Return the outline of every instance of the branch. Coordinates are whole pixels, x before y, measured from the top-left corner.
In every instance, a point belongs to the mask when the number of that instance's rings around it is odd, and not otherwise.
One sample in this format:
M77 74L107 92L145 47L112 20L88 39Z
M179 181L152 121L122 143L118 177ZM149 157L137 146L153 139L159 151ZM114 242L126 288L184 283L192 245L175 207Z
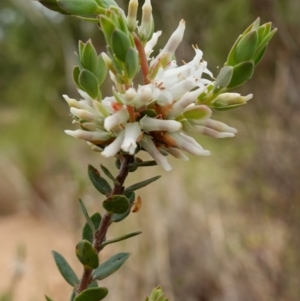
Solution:
M119 157L121 164L118 176L116 177L118 185L115 184L109 197L119 194L123 193L123 185L127 176L128 176L129 165L133 156L127 155L120 155ZM111 222L112 213L105 211L98 229L96 231L94 237L93 245L98 253L101 251L101 245L105 237ZM91 281L91 277L92 271L91 269L84 269L84 271L79 285L77 290L77 294L78 294L87 288Z

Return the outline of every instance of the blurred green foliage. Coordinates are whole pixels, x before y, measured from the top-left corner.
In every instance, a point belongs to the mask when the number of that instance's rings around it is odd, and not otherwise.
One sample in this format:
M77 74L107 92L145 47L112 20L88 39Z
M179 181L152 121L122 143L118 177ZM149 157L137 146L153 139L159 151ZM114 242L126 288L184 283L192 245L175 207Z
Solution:
M261 296L252 287L241 287L239 296L246 300L281 300L298 301L300 294L299 284L295 281L300 277L299 267L300 263L300 194L299 190L300 168L299 152L300 146L299 132L300 128L300 93L299 89L300 73L300 18L300 2L296 0L203 0L169 1L153 0L156 30L163 29L164 34L159 41L158 49L162 47L181 19L187 20L187 28L184 41L178 50L177 57L183 60L193 56L192 44L197 44L204 52L204 58L208 61L210 70L216 75L223 64L236 37L259 15L263 22L272 21L278 29L278 35L271 43L266 55L249 83L239 91L245 94L254 92L254 98L247 106L225 114L216 112L216 119L223 120L239 129L239 133L234 140L213 141L205 138L202 143L214 151L212 157L196 165L189 164L189 172L181 181L189 187L188 196L192 199L197 197L193 191L202 171L218 189L226 193L220 198L222 213L226 212L228 186L235 190L235 201L239 209L236 218L252 216L253 230L261 219L280 222L288 231L283 250L277 259L280 263L276 269L266 263L260 241L250 235L241 233L243 247L249 251L258 262L263 262L266 276L273 289L269 295ZM67 106L62 99L61 94L77 95L71 80L72 67L75 63L74 53L79 38L85 42L90 38L99 52L104 48L102 34L94 25L46 11L36 2L17 0L1 0L0 5L0 166L5 160L11 163L9 169L1 167L0 179L7 177L16 166L33 190L50 206L56 197L57 191L49 189L49 182L58 175L67 174L74 179L86 178L86 174L78 176L74 169L75 165L86 164L97 157L83 143L66 137L62 130L71 127ZM182 245L177 246L174 234L170 229L170 239L174 253L171 257L175 291L177 300L230 300L225 297L214 299L221 294L218 282L208 273L200 279L204 282L199 286L197 277L184 279L179 277L186 256L193 258L189 241L184 241L186 253L182 253ZM14 176L10 187L1 187L0 214L8 213L8 204L20 201L6 196L18 180ZM126 7L129 2L125 0L120 4ZM228 252L238 252L229 248ZM217 188L209 186L212 190Z

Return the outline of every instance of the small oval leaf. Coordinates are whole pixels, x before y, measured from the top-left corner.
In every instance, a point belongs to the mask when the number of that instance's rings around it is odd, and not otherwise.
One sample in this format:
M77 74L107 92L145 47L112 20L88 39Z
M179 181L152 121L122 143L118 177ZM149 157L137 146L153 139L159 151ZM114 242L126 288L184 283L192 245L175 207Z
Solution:
M234 68L233 75L230 82L227 86L228 89L235 88L243 84L251 78L253 74L254 70L254 62L250 61L249 62L245 62L235 66Z
M126 196L130 203L130 207L125 213L121 214L113 214L112 217L112 221L115 222L119 222L126 218L130 213L130 209L135 199L135 193L132 191L128 191L130 192L125 192L124 195Z
M103 299L107 296L108 292L108 289L103 287L98 287L96 288L89 288L83 291L76 297L74 301L99 301Z
M125 60L125 69L128 77L131 79L136 75L139 70L139 59L138 54L135 48L131 47L130 47L127 52Z
M115 195L111 197L103 202L103 206L107 211L118 214L122 214L128 211L130 207L130 203L128 199L123 195Z
M52 253L53 256L56 264L60 272L63 277L70 285L74 287L78 284L79 284L79 281L75 273L71 267L61 254L53 250Z
M255 52L258 45L258 35L257 31L251 31L241 38L241 39L238 43L235 52L235 65L247 61L252 60Z
M80 87L79 80L80 69L79 66L74 66L73 71L73 80L78 87Z
M98 84L101 85L104 81L106 77L107 73L107 67L105 62L102 56L100 54L97 59L96 70L95 69L95 74L98 80Z
M76 246L76 255L80 262L86 267L93 269L97 268L99 264L99 259L98 254L96 250L90 242L86 240L81 240Z
M84 0L86 1L78 0L58 0L57 2L61 9L62 9L73 15L77 15L82 16L96 13L98 9L98 7L97 3L93 0Z
M91 165L89 165L88 168L88 174L91 181L96 189L102 194L108 196L110 195L112 189L111 188L109 184L105 179L101 177L99 171Z
M97 68L97 60L98 58L96 50L91 41L90 39L85 45L82 52L81 61L82 66L86 69L94 73Z
M217 93L224 88L229 84L233 74L233 67L231 66L224 66L220 71L219 75L218 75L215 84L214 82L213 93L215 94Z
M38 0L42 5L51 10L62 14L69 14L69 13L63 10L58 4L56 0Z
M126 57L126 55L131 45L130 44L130 40L128 36L125 33L118 29L115 29L113 32L111 40L111 47L113 52L119 60L125 63Z
M84 91L86 91L89 96L94 99L97 99L99 92L98 80L94 74L88 70L84 69L80 72L78 79L80 86Z
M118 270L124 263L128 258L130 255L130 253L121 252L113 256L108 260L100 265L99 266L98 268L93 271L92 275L93 279L101 280L109 276Z
M94 234L92 229L88 223L86 223L83 228L82 233L82 239L87 240L91 243L93 242ZM98 229L101 222L101 217L100 213L96 212L98 213L93 214L90 218L93 224L95 229Z

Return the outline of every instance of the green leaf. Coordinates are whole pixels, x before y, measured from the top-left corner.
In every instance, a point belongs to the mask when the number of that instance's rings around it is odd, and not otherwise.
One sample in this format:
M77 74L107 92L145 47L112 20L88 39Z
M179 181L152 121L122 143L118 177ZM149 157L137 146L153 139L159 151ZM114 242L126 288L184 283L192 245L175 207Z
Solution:
M63 277L70 285L74 287L78 284L79 284L79 281L75 273L63 256L57 252L53 250L52 253L53 256L56 264L60 272Z
M82 70L81 71L78 80L81 88L86 91L89 96L94 99L97 99L99 92L98 80L96 76L91 72L88 70L84 69Z
M95 72L95 74L98 80L98 84L101 85L104 81L106 77L107 73L107 67L105 62L102 56L100 54L97 59L97 64Z
M150 160L150 161L137 162L137 161L133 163L128 164L129 167L143 167L156 166L157 164L158 163L154 160Z
M86 220L87 224L88 224L92 231L93 232L95 232L95 228L93 223L89 216L85 206L81 199L79 199L79 203L82 211Z
M213 90L214 95L224 88L230 83L233 73L233 67L231 66L226 66L221 69L219 74L214 85Z
M78 87L80 87L79 80L80 69L79 66L74 66L73 71L73 80Z
M74 300L76 296L76 291L73 291L70 298L70 301L74 301Z
M89 284L88 288L94 288L99 287L98 282L97 281L93 281Z
M114 29L115 31L116 26L109 18L103 15L100 15L99 20L100 18L100 26L105 36L106 40L109 45L111 44L111 40Z
M112 34L111 47L113 52L119 60L125 63L126 57L126 55L130 47L131 46L129 37L123 32L121 30L117 29L115 29Z
M76 246L76 255L80 262L86 267L93 269L97 268L99 264L99 259L98 254L96 250L90 242L86 240L81 240Z
M255 53L254 57L255 65L257 65L262 58L265 52L267 46L269 42L273 37L277 31L277 29L274 29L265 37L259 45Z
M130 186L125 189L125 192L138 190L139 189L146 186L159 179L162 176L157 176L153 177L149 179L143 181Z
M111 173L104 165L100 165L100 166L102 170L108 178L112 180L115 185L120 185L120 184L117 180Z
M235 65L246 61L252 60L255 52L258 45L258 35L257 31L251 31L244 36L242 38L237 45L235 52Z
M65 11L73 15L77 15L81 16L93 14L97 13L98 11L99 6L97 5L96 1L92 0L57 0L58 5Z
M97 169L90 165L88 167L88 174L91 181L96 189L102 194L108 196L110 195L112 189L111 188L109 184L105 179L100 176L100 174Z
M254 70L254 62L250 61L249 62L245 62L235 66L234 68L233 75L230 82L227 87L228 89L235 88L243 84L251 78L253 74Z
M83 48L84 50L85 45L80 39L78 42L79 59L81 61L83 53Z
M58 4L56 0L38 0L42 5L51 10L62 14L69 14L69 13L62 9Z
M90 39L85 45L82 52L81 61L82 66L86 69L94 73L97 68L97 60L98 56L96 50L91 41Z
M131 47L130 47L127 52L126 54L125 61L125 67L126 73L129 79L133 79L139 70L139 59L138 54L135 48Z
M137 232L130 233L128 234L115 239L105 241L105 242L101 244L102 249L103 248L109 244L115 243L120 241L125 240L132 237L136 236L142 233L141 231L137 231Z
M114 195L103 202L103 206L107 211L118 214L122 214L126 212L127 212L130 207L130 203L128 199L123 195Z
M236 104L224 106L220 105L214 103L213 106L213 108L219 111L224 111L232 109L234 109L241 106L246 104L247 103Z
M86 240L87 240L92 243L93 242L94 234L92 228L88 225L90 224L86 223L83 228L82 233L82 238ZM101 217L100 213L96 212L98 213L93 214L90 218L94 226L94 229L98 229L101 222Z
M53 301L51 298L46 295L45 296L46 300L49 301Z
M254 62L255 66L258 64L263 57L266 51L267 47L266 45L266 47L262 49L260 53L256 53L255 56Z
M108 292L108 289L103 287L98 287L96 288L89 288L83 291L76 297L74 301L99 301L103 299L107 296Z
M117 3L115 1L111 0L96 0L98 4L104 8L110 8L108 7L113 6L118 7Z
M122 193L126 196L130 203L130 206L126 212L122 214L113 214L112 217L112 221L115 222L119 222L124 219L130 214L130 210L131 206L135 199L135 193L133 191L129 191L129 192Z
M99 266L98 268L93 271L92 276L93 279L101 280L109 276L118 270L124 263L128 258L130 255L130 253L126 253L122 252L117 254L113 256L108 260L100 265Z

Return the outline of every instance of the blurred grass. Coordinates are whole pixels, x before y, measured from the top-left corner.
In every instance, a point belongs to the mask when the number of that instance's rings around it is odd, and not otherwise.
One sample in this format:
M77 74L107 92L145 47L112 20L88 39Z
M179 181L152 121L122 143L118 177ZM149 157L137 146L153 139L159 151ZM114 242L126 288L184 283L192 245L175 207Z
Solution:
M121 228L114 224L110 233L111 237L131 231L142 230L142 235L111 247L103 256L124 250L130 251L132 256L120 272L103 282L112 289L107 301L116 299L141 300L158 283L162 285L171 300L200 301L238 301L242 300L273 301L298 301L300 297L299 277L300 219L300 169L299 150L300 108L298 83L300 79L299 34L300 22L299 18L300 4L298 0L276 1L265 0L189 1L153 1L157 29L165 29L159 47L163 45L182 17L187 20L186 40L179 48L177 58L187 60L193 56L192 44L197 44L202 50L211 70L216 75L237 35L259 15L263 21L273 21L279 30L266 55L251 81L239 90L245 94L254 92L254 99L246 106L236 110L215 114L214 118L226 122L240 131L234 139L215 140L199 136L201 144L213 152L209 158L192 158L188 163L172 160L173 172L166 173L157 168L143 170L130 176L129 183L160 173L163 179L140 192L143 202L142 211L131 215ZM77 197L82 196L91 211L99 209L99 197L87 180L86 167L89 162L97 166L100 162L113 167L113 162L106 163L97 153L92 153L84 143L66 136L62 130L72 127L67 107L60 94L76 95L70 76L78 39L87 40L90 36L99 51L103 48L101 34L94 25L48 13L40 8L37 3L18 0L5 0L0 4L0 216L7 217L22 211L45 218L77 233L83 221L78 212ZM66 300L55 288L50 293L58 300ZM23 299L34 300L23 292ZM41 295L33 297L41 301Z

